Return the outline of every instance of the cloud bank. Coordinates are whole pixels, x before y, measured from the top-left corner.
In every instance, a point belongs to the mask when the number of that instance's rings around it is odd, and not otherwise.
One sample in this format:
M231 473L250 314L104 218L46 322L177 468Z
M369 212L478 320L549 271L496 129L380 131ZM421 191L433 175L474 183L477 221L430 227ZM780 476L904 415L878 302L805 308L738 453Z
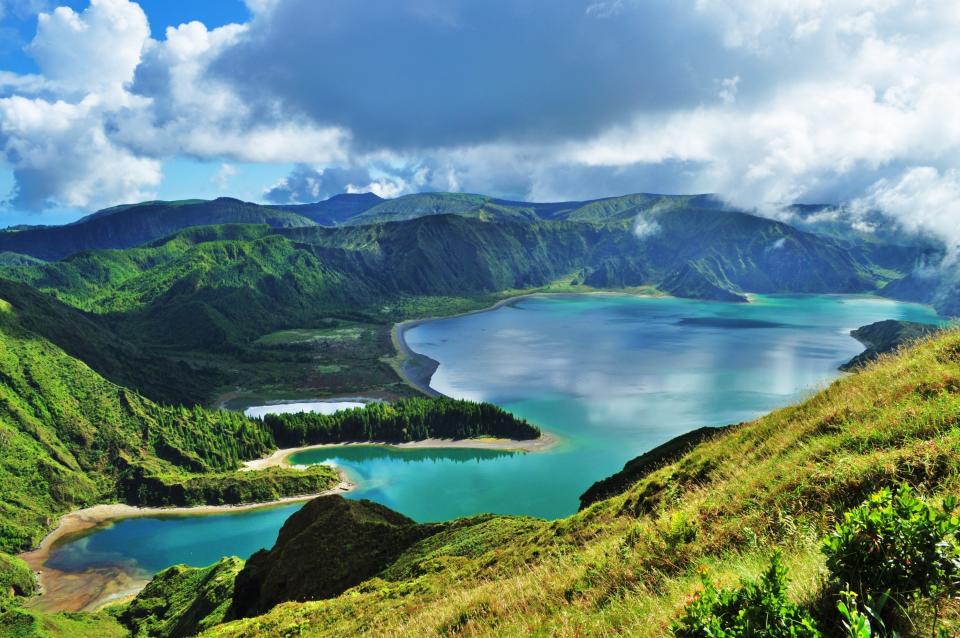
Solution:
M386 197L419 190L461 190L540 200L579 199L629 192L714 192L734 204L779 217L795 201L834 202L851 223L863 223L869 211L883 211L891 228L958 245L960 144L960 5L952 0L767 0L605 0L407 0L249 0L251 21L212 29L195 21L152 35L141 7L128 0L93 0L81 12L60 6L41 14L29 49L40 74L0 73L0 157L16 179L9 206L39 210L49 206L88 208L147 197L161 180L164 161L182 156L220 163L249 162L295 164L286 179L263 186L267 201L309 201L347 190L371 190Z

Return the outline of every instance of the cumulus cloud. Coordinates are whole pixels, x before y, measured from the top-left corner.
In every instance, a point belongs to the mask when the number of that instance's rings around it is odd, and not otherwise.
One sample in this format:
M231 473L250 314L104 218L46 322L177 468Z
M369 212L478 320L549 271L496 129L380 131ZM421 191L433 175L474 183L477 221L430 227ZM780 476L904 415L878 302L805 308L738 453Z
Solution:
M317 125L300 117L291 116L276 104L268 113L250 109L231 87L204 76L209 62L247 30L245 25L227 25L210 31L198 21L167 29L163 40L151 40L147 18L139 5L128 0L91 0L90 6L79 12L64 6L38 16L36 36L27 48L42 72L38 75L0 74L0 113L0 151L17 184L7 203L19 209L38 210L52 206L89 208L150 197L162 178L162 160L182 154L202 159L223 159L258 162L341 161L347 157L342 147L350 135L341 129ZM230 176L222 170L217 179L222 183Z
M46 79L67 90L83 94L101 91L112 92L132 80L134 71L139 63L141 51L149 34L147 18L140 6L127 0L91 0L91 5L80 14L68 7L58 7L53 12L39 14L36 36L28 48Z
M132 106L137 100L123 92L123 85L131 79L148 31L146 18L139 6L122 0L96 0L81 14L63 6L50 14L41 14L36 37L29 47L43 72L42 79L35 76L7 77L8 85L22 93L49 92L52 87L67 99L11 95L0 99L0 155L13 172L16 184L8 203L19 208L40 209L52 205L83 207L145 197L161 178L159 161L137 155L112 141L105 130L105 118L111 109Z

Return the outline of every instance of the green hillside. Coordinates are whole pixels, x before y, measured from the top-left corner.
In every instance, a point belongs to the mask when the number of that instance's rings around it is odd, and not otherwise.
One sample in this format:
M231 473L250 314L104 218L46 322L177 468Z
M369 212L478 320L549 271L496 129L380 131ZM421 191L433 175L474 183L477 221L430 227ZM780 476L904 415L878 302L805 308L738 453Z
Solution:
M89 252L52 264L6 269L4 274L53 293L79 308L100 313L133 312L184 312L180 305L190 304L204 333L209 328L209 344L251 337L245 332L309 319L320 310L354 308L370 315L391 315L383 306L405 296L474 296L543 286L576 272L582 284L611 288L671 282L670 291L683 296L709 296L677 274L693 269L727 292L859 292L873 289L883 276L868 262L832 240L801 232L784 224L743 214L687 209L657 214L658 234L638 240L629 223L597 224L566 222L492 223L446 214L399 222L333 229L309 228L272 230L262 227L194 228L159 243L131 250Z
M30 331L27 321L11 303L0 299L0 551L22 550L34 546L63 512L97 503L124 500L132 504L155 505L200 503L216 495L213 502L266 501L285 495L319 492L338 480L330 468L300 472L289 470L235 474L241 460L260 457L275 448L272 437L261 425L238 414L162 406L108 381L52 343Z
M168 403L201 403L205 398L202 388L221 383L223 376L210 367L200 367L151 352L139 345L118 335L111 317L81 311L27 285L0 279L0 299L6 300L14 309L22 325L29 326L31 331L55 344L71 356L81 360L105 378L119 385L134 388L153 400Z
M950 331L896 357L886 356L857 374L841 379L805 402L716 434L676 459L637 474L623 493L595 503L572 517L552 522L510 517L481 517L416 529L401 527L405 538L425 535L372 577L327 600L280 604L265 614L212 628L204 636L302 635L306 636L383 635L555 636L663 636L702 590L701 575L728 588L740 579L760 577L777 550L790 574L786 596L828 636L844 636L836 591L831 585L822 541L846 513L877 490L907 483L932 504L960 491L960 433L955 416L960 413L960 332ZM931 601L920 594L901 609L905 623L898 628L904 636L929 636L933 622ZM960 630L960 606L951 602L938 605L939 625L949 636ZM298 533L289 532L271 552L295 565ZM338 552L338 564L348 559L349 548L334 537L323 542L321 551ZM301 600L297 591L286 590L285 600ZM318 516L327 516L328 508L314 508ZM267 563L256 568L267 574Z
M304 394L357 392L373 389L394 397L409 392L385 360L393 355L388 326L399 320L478 309L508 295L534 290L653 289L684 297L742 301L747 293L844 293L873 291L894 276L890 269L873 263L867 254L840 241L806 233L779 222L740 213L684 206L649 210L641 217L652 231L637 236L634 218L603 223L562 221L490 221L462 215L436 214L403 221L339 227L272 228L262 225L227 225L195 227L136 248L84 252L56 262L1 268L0 275L54 295L152 358L185 362L184 388L158 388L130 373L113 376L98 347L89 360L102 374L157 398L187 402L209 400L215 388L301 387ZM305 345L286 348L268 347L260 339L281 330L313 330L339 322L353 322L367 337L318 352ZM54 340L70 351L65 340Z

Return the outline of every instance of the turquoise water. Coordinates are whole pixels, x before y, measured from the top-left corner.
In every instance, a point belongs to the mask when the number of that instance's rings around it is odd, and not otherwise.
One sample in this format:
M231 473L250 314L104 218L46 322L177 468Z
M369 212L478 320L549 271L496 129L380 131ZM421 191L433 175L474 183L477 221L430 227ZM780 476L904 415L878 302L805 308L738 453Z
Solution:
M327 448L294 455L293 463L331 463L344 469L359 486L349 497L373 499L422 522L484 512L559 517L576 511L579 495L592 483L619 470L627 460L693 427L739 422L799 400L838 376L837 367L863 349L848 333L853 328L886 318L936 323L938 317L927 307L870 297L828 296L759 296L752 304L730 304L668 298L553 295L520 299L494 311L424 323L405 333L411 348L441 363L430 384L445 395L495 402L561 438L561 443L547 452L521 453L458 449L396 449L370 445ZM58 547L48 563L68 571L108 565L152 572L178 562L204 566L229 553L242 556L272 544L282 523L299 505L221 515L128 519Z

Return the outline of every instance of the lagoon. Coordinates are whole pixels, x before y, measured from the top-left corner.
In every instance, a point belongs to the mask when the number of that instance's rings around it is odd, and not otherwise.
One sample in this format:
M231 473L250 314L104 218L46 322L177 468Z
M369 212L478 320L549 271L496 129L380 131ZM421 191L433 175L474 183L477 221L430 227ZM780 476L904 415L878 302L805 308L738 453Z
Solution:
M614 295L547 295L519 298L492 311L421 323L404 332L410 348L439 362L430 386L448 396L494 402L558 436L562 443L544 452L524 453L469 449L402 449L370 445L329 447L299 453L290 458L294 464L327 463L341 467L358 486L348 497L373 499L420 521L437 521L483 512L559 517L576 512L579 495L592 483L619 470L626 461L675 436L702 425L720 425L749 419L804 398L838 376L838 366L864 349L848 335L851 329L886 318L936 323L939 319L930 308L867 296L756 295L750 304ZM96 566L124 567L130 571L153 572L177 562L203 566L229 553L244 556L272 544L282 523L300 504L238 513L123 520L55 548L47 564L72 572Z

